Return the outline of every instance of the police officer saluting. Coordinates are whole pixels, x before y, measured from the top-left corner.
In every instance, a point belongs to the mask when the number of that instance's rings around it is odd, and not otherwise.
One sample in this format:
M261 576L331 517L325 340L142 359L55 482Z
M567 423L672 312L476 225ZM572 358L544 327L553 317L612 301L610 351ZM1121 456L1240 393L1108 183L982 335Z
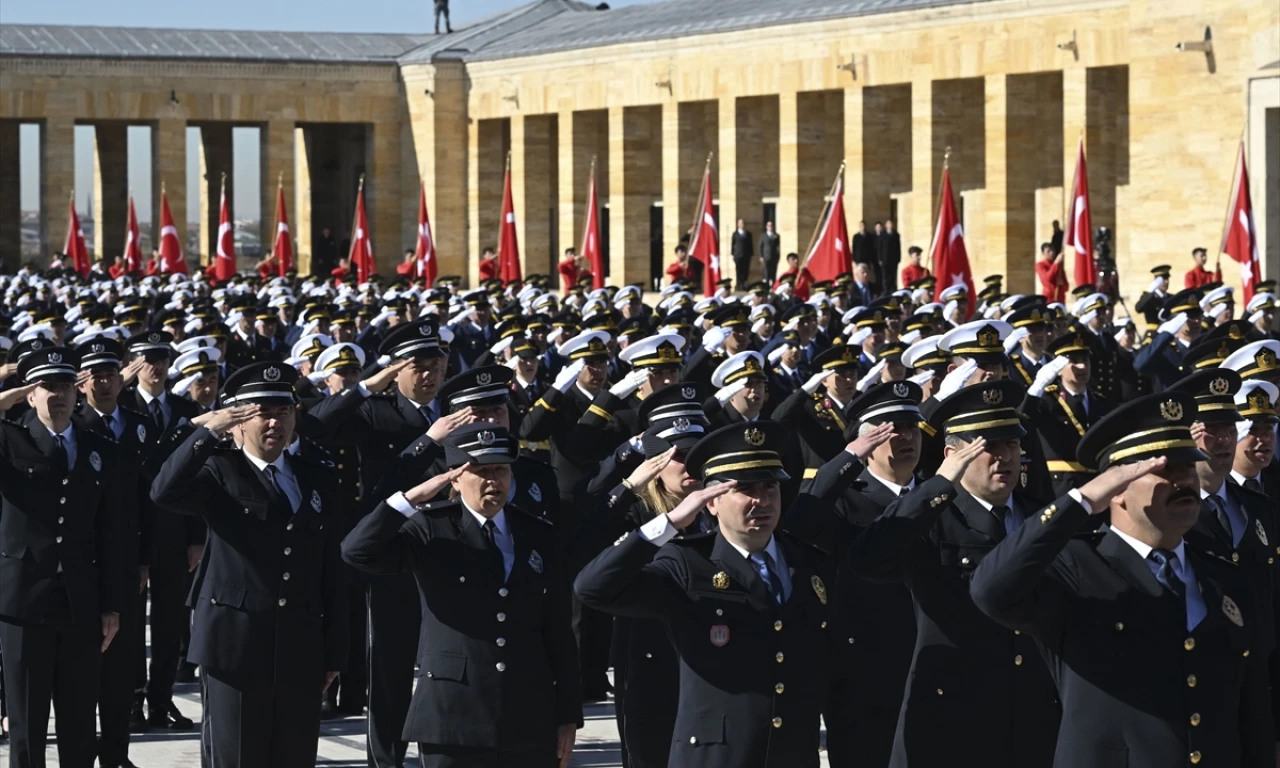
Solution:
M116 444L107 437L73 425L78 358L70 348L45 346L20 358L18 374L24 386L5 395L23 394L32 411L25 425L0 421L0 644L10 729L10 765L44 767L50 704L56 704L59 764L68 768L91 768L96 756L94 713L101 656L111 645L128 602L135 598L138 585L136 524L119 500Z
M418 742L423 768L564 768L568 763L578 727L582 724L576 648L571 627L568 589L563 580L554 527L508 503L512 475L510 467L519 453L518 442L505 428L485 421L457 427L444 440L448 470L407 491L390 497L364 518L343 542L343 556L350 565L374 574L412 573L421 594L423 610L418 646L419 678L403 731L403 739ZM430 503L449 486L458 494L456 500Z
M346 574L340 558L341 514L336 503L337 485L331 469L285 451L294 438L297 370L272 362L251 364L235 372L224 385L221 409L199 418L201 424L166 461L151 488L154 501L174 513L201 516L210 528L198 594L193 595L194 612L189 657L203 671L204 749L213 765L246 768L310 768L316 762L322 690L336 677L347 657ZM222 435L231 434L240 447L220 448Z
M1117 409L1088 431L1078 447L1079 457L1103 473L1037 513L986 557L973 579L972 596L978 607L1005 625L1037 639L1062 697L1063 717L1053 765L1064 768L1122 765L1138 768L1204 764L1249 768L1274 767L1277 755L1267 688L1268 644L1259 618L1271 608L1256 601L1247 575L1229 563L1197 552L1182 539L1201 516L1196 464L1207 459L1192 440L1190 427L1200 416L1191 393L1174 391L1142 397ZM1110 506L1111 528L1089 538L1075 537Z

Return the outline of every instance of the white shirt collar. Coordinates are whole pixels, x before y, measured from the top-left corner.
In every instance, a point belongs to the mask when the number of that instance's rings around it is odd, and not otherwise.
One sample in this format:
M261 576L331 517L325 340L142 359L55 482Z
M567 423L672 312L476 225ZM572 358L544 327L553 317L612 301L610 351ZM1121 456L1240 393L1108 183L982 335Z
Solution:
M574 385L580 393L589 400L594 400L596 395L593 395L588 391L579 383L576 381Z
M72 443L74 440L73 424L69 422L67 427L61 432L55 432L46 426L46 429L49 433L51 437L56 437L61 436L66 444Z
M772 536L763 551L772 558L775 568L780 567L782 563L776 537ZM725 540L745 559L749 560L752 553L726 538Z
M1238 472L1233 469L1230 473L1230 476L1236 480L1237 484L1243 486L1247 480L1255 480L1260 482L1260 476L1251 477L1247 477Z
M527 381L517 373L515 376L515 378L521 388L526 388L535 384L536 384L536 381Z
M791 376L795 374L796 370L792 368L787 366L785 363L779 362L779 367L787 376Z
M505 507L491 518L494 522L498 532L505 536L509 536L505 516ZM459 497L463 507L475 520L478 526L482 528L489 518L474 510Z
M1076 392L1068 386L1064 380L1059 379L1061 386L1062 390L1069 394L1077 396L1087 396L1087 391Z
M908 484L904 486L883 478L876 473L868 466L867 471L871 476L891 491L896 496L900 495L903 488L909 490L914 489L916 485L914 477L909 480Z
M1201 499L1206 499L1211 495L1219 497L1225 508L1228 501L1226 490L1226 483L1224 479L1222 486L1214 492L1210 493L1201 488L1200 495Z
M265 471L267 466L275 466L280 474L288 476L292 474L285 459L286 451L282 451L275 461L268 462L250 453L242 448L242 452L247 459L260 471Z
M1111 530L1119 537L1135 550L1144 561L1149 557L1154 548L1146 543L1142 542L1113 526ZM1177 569L1180 576L1184 576L1187 566L1184 542L1180 539L1178 545L1172 550L1178 561Z
M167 390L162 392L159 396L154 396L147 392L146 390L139 386L137 390L142 397L145 403L149 406L152 401L159 400L162 405L164 405L166 401Z
M120 408L117 404L117 408L110 412L103 412L92 406L90 406L105 422L109 423L120 414Z
M837 410L843 413L845 411L846 405L845 403L841 403L833 394L827 393L825 396L835 405Z
M969 495L980 505L989 512L993 510L994 505L975 495L970 493ZM1003 504L1011 509L1014 509L1013 496L1011 494L1008 500Z

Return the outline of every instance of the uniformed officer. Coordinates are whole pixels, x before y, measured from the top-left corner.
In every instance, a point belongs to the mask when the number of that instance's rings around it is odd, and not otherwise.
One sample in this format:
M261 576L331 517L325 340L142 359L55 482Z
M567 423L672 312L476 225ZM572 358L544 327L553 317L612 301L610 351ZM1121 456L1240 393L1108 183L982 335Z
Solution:
M548 768L566 765L582 718L567 586L563 579L554 526L509 504L510 464L516 460L519 445L504 427L480 421L453 430L445 440L446 458L451 471L434 477L406 492L391 496L360 522L343 543L343 557L352 565L375 574L411 573L423 598L423 611L418 648L418 681L402 738L417 741L425 768ZM456 500L430 503L448 486L457 494Z
M1237 429L1238 441L1232 468L1227 480L1248 490L1262 493L1272 499L1280 499L1280 463L1275 462L1276 426L1280 421L1276 408L1280 400L1280 388L1266 381L1250 381L1243 383L1235 398L1239 413L1245 420Z
M987 556L974 576L971 593L979 608L1006 626L1036 639L1059 689L1064 713L1052 764L1066 768L1117 765L1158 768L1177 765L1275 766L1277 752L1267 691L1266 663L1270 648L1259 626L1259 616L1270 609L1257 603L1247 577L1230 564L1196 551L1183 538L1200 517L1196 463L1207 460L1192 440L1189 427L1200 416L1191 393L1175 391L1146 396L1122 406L1090 429L1078 447L1078 455L1103 473L1032 516ZM1111 527L1091 537L1077 537L1094 516L1110 508Z
M127 604L135 598L138 585L137 526L130 509L121 503L118 465L120 452L114 440L74 424L78 357L72 349L47 345L22 357L17 374L25 384L13 392L24 395L32 411L26 425L0 421L0 638L9 721L11 766L44 767L50 703L57 707L57 746L60 765L70 768L91 768L96 757L94 713L102 654L111 647Z
M749 311L745 305L736 303L719 307L706 314L712 325L702 337L702 346L691 355L682 372L681 380L708 383L715 368L729 356L749 350L751 341Z
M1263 339L1245 345L1229 356L1222 363L1222 367L1237 371L1244 380L1259 379L1280 386L1280 340L1270 339Z
M818 355L813 361L814 373L807 382L774 409L772 418L794 430L801 450L799 460L807 479L811 479L819 467L838 454L846 442L844 435L847 424L845 410L858 393L856 389L859 373L860 350L853 345L834 345Z
M1046 353L1046 347L1050 338L1051 314L1042 303L1033 303L1013 311L1006 319L1016 333L1022 332L1018 346L1008 353L1009 367L1009 377L1021 384L1028 387L1032 384L1041 366L1049 362L1049 357Z
M631 372L607 390L601 391L579 420L570 439L585 453L608 453L620 443L644 430L637 416L640 404L656 390L676 382L679 378L685 341L679 334L668 332L653 335L629 344L619 355L620 360L631 367Z
M819 717L831 682L843 675L835 653L827 585L834 582L834 569L825 554L783 534L774 535L782 513L780 483L785 478L778 449L785 444L786 428L772 421L728 426L706 436L689 451L685 467L692 477L702 478L705 488L689 493L670 513L657 517L604 551L577 576L574 589L585 603L617 615L662 621L680 660L680 690L668 764L672 768L742 768L818 766ZM677 532L691 525L705 509L718 520L718 533L673 540ZM819 503L805 495L800 503Z
M152 486L152 500L172 513L203 516L210 532L195 595L191 646L187 656L202 670L203 720L202 746L212 765L248 768L313 767L318 747L321 695L342 669L347 657L346 575L339 551L342 518L331 468L285 450L294 440L297 371L284 363L264 362L241 367L223 386L222 408L201 419L201 424L166 461ZM237 446L220 447L221 438L229 433Z
M1016 408L1025 393L1015 382L1003 379L968 385L941 401L932 411L928 424L945 441L944 458L935 474L892 505L852 543L847 562L855 575L872 581L904 581L915 601L917 638L889 766L951 764L958 755L969 755L991 768L1034 768L1051 764L1059 716L1056 692L1032 639L999 626L977 609L968 591L973 572L990 550L1018 527L1039 507L1017 492L1021 439L1026 433Z
M1136 353L1134 363L1137 372L1151 377L1157 391L1164 391L1182 377L1181 364L1182 358L1190 345L1200 335L1202 312L1199 306L1200 291L1196 289L1186 289L1166 299L1160 313L1162 323L1149 343Z
M708 413L713 429L735 423L756 421L765 418L766 409L773 410L768 401L767 379L763 357L759 352L748 350L730 356L717 366L711 378L711 385L719 388L715 391L713 400L708 401Z

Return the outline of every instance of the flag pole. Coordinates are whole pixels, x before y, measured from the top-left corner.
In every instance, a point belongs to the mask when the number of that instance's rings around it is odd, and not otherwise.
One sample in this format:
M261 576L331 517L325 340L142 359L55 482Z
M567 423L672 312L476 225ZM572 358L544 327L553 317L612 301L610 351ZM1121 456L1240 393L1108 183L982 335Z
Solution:
M823 212L816 223L810 239L806 247L804 261L801 265L802 270L806 268L812 255L814 245L823 225L827 221L835 201L834 196L836 189L840 182L846 167L847 160L843 159L826 196L828 199L825 203Z
M938 186L937 202L933 210L933 217L931 221L931 227L936 233L937 223L943 202L942 198L943 184L941 175ZM952 150L951 146L946 146L944 152L944 161L943 166L944 172L949 170L949 160ZM931 236L931 245L929 250L928 259L929 262L927 268L932 275L933 266L932 255L936 244Z

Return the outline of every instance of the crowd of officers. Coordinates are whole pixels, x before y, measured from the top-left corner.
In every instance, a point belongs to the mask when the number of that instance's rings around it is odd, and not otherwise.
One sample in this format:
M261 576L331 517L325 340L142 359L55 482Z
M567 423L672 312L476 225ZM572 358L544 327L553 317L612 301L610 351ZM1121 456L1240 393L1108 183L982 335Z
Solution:
M1280 468L1275 457L1280 350L1274 284L1265 284L1238 314L1232 288L1211 284L1172 293L1164 266L1134 307L1145 327L1115 321L1112 299L1084 285L1066 305L1008 292L994 276L978 295L923 279L859 307L849 274L815 286L807 302L763 282L699 299L679 280L649 304L638 286L550 293L548 277L461 291L459 279L351 285L285 276L208 285L179 275L91 282L61 271L0 276L0 644L10 766L44 766L50 707L56 708L57 753L64 768L129 766L130 732L194 727L171 697L183 670L199 667L203 764L271 768L315 765L321 719L367 714L369 766L401 766L413 741L426 767L515 768L568 765L585 703L613 697L627 766L816 767L823 719L831 766L1273 766L1277 764Z

